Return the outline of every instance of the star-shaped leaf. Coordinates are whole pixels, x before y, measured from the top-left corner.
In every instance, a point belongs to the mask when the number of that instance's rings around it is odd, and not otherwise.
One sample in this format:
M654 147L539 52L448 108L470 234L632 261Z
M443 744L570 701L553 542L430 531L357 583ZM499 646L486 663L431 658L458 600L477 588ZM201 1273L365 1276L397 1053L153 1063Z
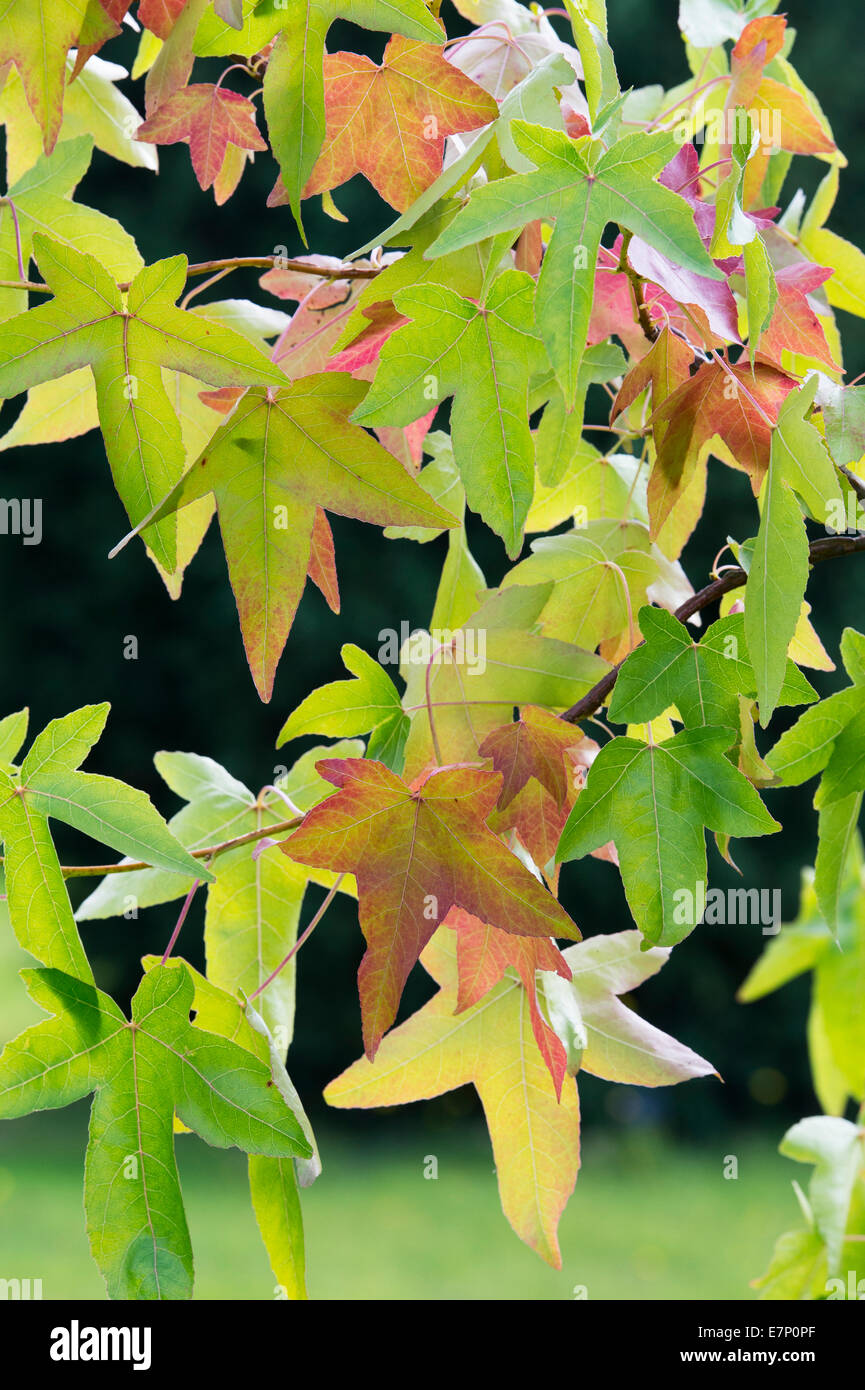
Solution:
M310 568L313 532L319 507L375 524L455 525L454 518L437 506L387 451L347 419L367 388L343 372L305 376L278 391L263 389L246 392L202 455L141 525L148 525L211 493L215 495L224 547L250 669L261 699L269 701L275 674Z
M666 132L628 134L599 156L587 136L574 141L565 134L516 119L511 128L516 147L537 169L496 180L475 193L429 250L437 256L509 230L518 231L535 219L555 219L556 225L545 255L537 286L537 323L568 406L576 399L579 368L586 343L601 234L610 220L621 224L679 266L714 280L723 277L705 251L688 202L659 183L656 177L677 152L676 136Z
M327 123L325 143L301 195L306 198L336 187L358 173L364 173L384 199L399 211L405 211L441 173L445 136L470 131L496 120L499 108L493 98L445 59L437 45L405 39L397 35L389 41L380 67L361 54L340 52L324 58L324 86Z
M616 723L645 723L675 706L687 727L712 726L738 729L739 718L739 695L756 698L756 678L747 654L744 632L744 618L739 612L720 619L709 628L699 643L692 641L686 626L665 610L647 607L640 610L639 624L646 642L628 656L619 674L609 708L609 718ZM819 697L794 663L788 659L779 704L809 703Z
M20 74L28 104L42 131L44 152L50 154L57 140L62 120L67 52L76 42L84 21L89 0L3 0L0 4L0 71L11 62Z
M325 40L329 27L339 17L364 27L402 35L409 39L434 44L444 43L445 33L420 0L286 0L285 6L264 16L268 39L281 30L268 63L264 84L264 104L272 149L282 171L282 177L293 212L300 226L300 201L326 136L325 91L323 64ZM237 52L238 38L229 27L228 34L233 34L234 46L222 51ZM209 51L197 39L196 51ZM263 46L257 37L252 52Z
M126 297L96 259L38 235L33 238L38 263L56 298L5 323L0 351L0 397L11 396L85 366L92 368L105 446L115 484L133 524L137 525L179 480L185 460L180 424L163 385L161 368L168 367L221 387L284 382L284 376L248 339L230 329L174 306L186 280L187 259L181 255L145 268L135 278ZM148 529L145 538L159 563L172 572L176 558L176 523L173 519Z
M433 285L397 292L393 303L413 321L393 334L383 346L374 384L353 419L364 422L405 426L425 414L432 404L454 395L451 424L454 453L465 488L467 503L502 537L511 556L518 555L534 485L534 448L529 426L528 393L530 375L543 365L543 352L534 325L532 280L526 273L508 269L496 279L483 305L469 300L444 286Z
M263 151L268 147L257 129L255 107L251 101L236 92L209 84L191 84L177 91L139 127L136 138L158 144L170 144L183 141L189 144L192 163L199 185L204 189L211 188L222 169L229 146L250 151Z
M787 395L796 387L796 380L768 364L757 363L752 371L747 365L722 366L715 360L703 364L659 405L652 415L653 428L662 427L656 439L657 457L649 482L649 508L653 532L657 533L687 485L704 445L717 435L730 452L720 456L747 473L756 496L768 471L774 422Z
M705 827L730 836L764 835L780 829L749 782L724 756L733 739L731 730L712 728L687 729L661 743L647 744L630 737L617 737L605 745L596 759L563 832L557 855L560 862L578 858L613 839L618 851L624 887L631 911L647 942L672 946L695 928L695 904L706 881Z
M546 790L558 807L562 807L568 792L568 751L577 749L586 741L580 730L539 707L527 706L522 709L519 719L496 730L487 736L479 748L481 755L492 760L494 770L502 775L503 781L497 804L498 810L504 810L531 778L535 778Z
M579 1165L579 1105L575 1082L566 1079L558 1102L555 1086L533 1035L529 994L520 980L506 977L467 1010L457 1013L459 993L457 947L450 932L438 931L421 960L441 988L429 1003L385 1038L374 1063L362 1057L326 1088L325 1097L331 1106L375 1108L427 1099L468 1083L474 1083L483 1105L491 1137L503 1210L516 1233L555 1268L562 1266L556 1234L559 1219L573 1189ZM624 1084L664 1085L713 1072L710 1064L645 1021L615 998L657 972L669 956L667 950L640 951L638 933L632 931L594 938L566 950L563 957L574 976L571 983L544 969L544 988L555 987L556 1012L580 1033L581 1069Z
M89 980L93 976L78 937L65 884L50 833L49 818L61 820L96 841L170 872L183 873L211 881L213 876L178 843L145 794L114 779L77 770L103 732L110 706L103 704L83 708L48 724L34 741L19 769L10 765L26 733L26 721L14 726L15 749L5 767L0 766L0 836L4 843L6 882L11 923L21 946L45 964Z
M291 714L279 734L277 748L293 739L313 733L331 737L371 733L367 751L368 758L382 762L394 771L401 771L405 742L410 724L409 717L403 711L398 691L384 669L365 652L353 644L346 644L341 651L342 661L354 678L325 685L310 694Z
M828 808L862 792L865 787L865 686L860 665L863 642L862 636L851 629L845 629L842 656L853 684L831 695L803 713L793 727L783 734L767 757L767 763L786 786L799 785L822 772L822 778L814 801L818 808Z
M459 907L490 924L521 935L577 939L578 930L561 906L485 824L501 788L499 775L467 767L445 768L411 787L377 762L329 759L318 763L318 771L340 790L308 814L301 828L283 843L284 852L303 864L354 872L358 886L360 923L368 946L358 975L366 1053L372 1057L395 1017L405 980L424 947L452 907Z
M145 975L133 1000L131 1020L127 1020L113 1000L90 984L53 969L23 971L35 1001L52 1015L9 1043L0 1057L0 1116L11 1118L42 1109L63 1107L95 1092L85 1170L85 1212L92 1251L113 1299L188 1299L192 1292L192 1253L175 1159L172 1126L174 1115L212 1146L236 1146L252 1154L308 1158L312 1153L298 1121L271 1080L270 1067L235 1042L190 1024L195 990L189 970L179 966L158 966Z

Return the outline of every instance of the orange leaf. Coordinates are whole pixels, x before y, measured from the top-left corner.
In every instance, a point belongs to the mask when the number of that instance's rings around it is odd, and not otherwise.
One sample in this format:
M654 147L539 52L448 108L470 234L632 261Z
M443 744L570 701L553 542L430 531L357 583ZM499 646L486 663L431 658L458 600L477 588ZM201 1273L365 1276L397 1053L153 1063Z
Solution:
M389 204L403 212L441 173L445 135L477 129L495 119L499 110L495 99L446 60L438 46L396 36L389 41L380 67L365 56L342 52L324 57L324 75L327 127L323 149L302 194L306 197L337 187L357 173L363 173Z
M358 974L365 1049L371 1059L394 1019L406 979L422 950L453 907L461 907L483 921L524 936L580 938L577 927L551 895L486 825L502 784L499 775L462 765L443 769L411 787L378 761L329 759L316 764L318 772L340 790L309 812L301 827L281 846L291 858L308 865L356 873L360 922L368 946Z
M238 93L209 84L193 84L176 92L139 127L136 138L158 144L170 144L184 141L189 144L193 167L200 186L204 189L211 187L221 172L228 147L232 145L247 150L265 151L267 147L257 128L253 103Z

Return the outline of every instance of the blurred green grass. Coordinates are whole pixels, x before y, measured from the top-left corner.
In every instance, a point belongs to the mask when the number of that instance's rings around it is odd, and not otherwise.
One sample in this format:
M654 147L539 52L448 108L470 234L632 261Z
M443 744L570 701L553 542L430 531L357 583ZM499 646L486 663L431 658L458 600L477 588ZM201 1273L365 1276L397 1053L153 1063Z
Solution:
M390 1148L362 1139L354 1146L343 1133L321 1139L325 1173L304 1196L310 1296L317 1299L572 1300L575 1285L586 1285L589 1299L642 1300L740 1299L754 1296L747 1282L765 1269L776 1235L799 1223L790 1183L796 1167L776 1154L769 1142L748 1138L719 1149L686 1147L642 1130L596 1135L585 1147L583 1172L560 1227L564 1269L553 1271L516 1239L501 1214L490 1152L482 1133L468 1128L459 1142L418 1133ZM42 1278L45 1299L101 1299L105 1290L89 1254L83 1223L81 1184L85 1113L81 1110L74 1125L60 1126L48 1115L0 1128L0 1277ZM197 1299L261 1300L275 1297L274 1280L257 1234L246 1191L244 1157L235 1151L213 1151L192 1135L178 1141L178 1156L196 1263ZM725 1181L722 1171L727 1154L738 1156L738 1179ZM423 1178L428 1155L438 1158L438 1178Z

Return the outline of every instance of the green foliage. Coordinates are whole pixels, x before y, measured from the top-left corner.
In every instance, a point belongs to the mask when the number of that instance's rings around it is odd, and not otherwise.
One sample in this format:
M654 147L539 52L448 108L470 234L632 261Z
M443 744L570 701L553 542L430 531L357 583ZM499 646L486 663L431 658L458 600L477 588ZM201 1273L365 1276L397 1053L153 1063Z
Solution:
M382 579L390 625L341 650L348 677L310 689L284 722L277 747L311 735L339 742L307 749L257 794L203 754L158 752L157 771L184 804L167 825L143 792L80 768L104 726L108 706L90 706L49 723L20 762L27 712L0 718L0 831L10 940L39 963L24 972L34 1000L52 1016L12 1039L0 1058L0 1111L10 1117L95 1094L85 1176L87 1232L112 1298L190 1297L192 1257L172 1146L183 1129L248 1152L251 1202L276 1281L288 1299L307 1296L301 1194L321 1170L315 1139L286 1065L294 1027L297 952L338 892L355 898L366 949L358 977L365 1056L327 1088L333 1105L396 1105L474 1081L488 1115L504 1210L517 1233L553 1265L560 1259L556 1227L579 1166L578 1072L647 1087L711 1075L711 1065L639 1017L625 999L697 925L708 879L707 828L730 863L733 839L779 830L760 795L820 776L818 848L798 919L774 936L740 992L753 1000L808 969L815 981L807 1036L821 1114L792 1127L781 1152L813 1168L803 1228L783 1235L759 1288L764 1298L823 1298L856 1263L865 1226L861 1113L865 1067L862 874L858 827L865 786L865 638L848 628L840 646L851 685L821 699L799 667L830 668L805 600L812 565L864 551L865 387L846 386L836 309L865 317L865 256L826 227L845 161L818 103L789 62L793 36L771 0L681 0L688 79L622 93L602 0L542 13L508 0L457 0L470 31L451 43L437 5L417 0L140 0L134 81L143 78L144 122L104 61L131 6L122 0L30 5L10 0L0 34L8 192L0 202L0 397L28 396L0 451L71 439L97 426L132 531L111 553L139 535L174 599L216 512L251 678L266 703L308 579L338 614L341 597L329 513L379 526L391 542L442 546L442 569L428 630L409 628L398 557ZM343 222L332 192L361 171L396 215L353 257L220 247L200 266L173 250L148 267L122 225L76 198L94 149L139 171L158 170L158 146L181 142L217 206L240 196L248 161L273 155L280 174L267 205L289 207L300 236L309 199ZM146 957L130 1020L96 984L76 923L182 900L164 957ZM559 901L559 866L593 853L620 876L637 931L572 920ZM751 535L737 538L705 505L708 476L720 463L746 474L753 496ZM59 864L52 819L125 857L119 864ZM252 299L200 299L232 271L252 269L293 314ZM778 215L791 158L816 156L830 167L809 205L798 193ZM387 36L381 63L325 45L338 19ZM475 514L502 541L509 563L493 588L470 553ZM205 976L172 954L203 884ZM421 957L441 990L394 1030L407 976ZM719 566L695 593L693 536L721 557L726 541L739 566ZM809 706L767 753L759 744L778 707ZM66 879L102 879L73 916ZM4 530L24 528L21 504L5 499ZM308 885L328 893L301 930ZM721 613L699 638L694 620L720 598Z

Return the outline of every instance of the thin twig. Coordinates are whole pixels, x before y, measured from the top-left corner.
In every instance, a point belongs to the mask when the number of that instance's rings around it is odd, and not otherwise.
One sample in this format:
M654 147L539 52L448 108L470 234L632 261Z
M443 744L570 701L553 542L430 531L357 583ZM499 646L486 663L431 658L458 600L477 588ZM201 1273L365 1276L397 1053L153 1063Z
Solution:
M297 828L304 818L300 816L249 832L217 845L202 849L189 851L193 858L208 860L236 848L256 841L268 835L280 834ZM100 877L112 874L135 872L155 867L145 861L79 866L61 866L61 872L65 878ZM0 856L0 865L5 861Z
M321 905L292 948L276 968L258 988L249 996L250 1002L260 995L281 972L296 954L321 920L334 898L345 876L344 872L340 873Z
M361 266L349 263L334 267L324 267L305 260L288 258L278 255L262 257L241 257L216 260L188 265L186 275L190 278L243 268L266 269L278 268L319 277L324 280L359 279L371 279L379 275L384 267L380 266ZM22 274L21 280L0 280L0 288L21 289L33 292L52 294L53 290L47 284L25 280ZM132 281L118 282L118 288L124 293L131 288Z

